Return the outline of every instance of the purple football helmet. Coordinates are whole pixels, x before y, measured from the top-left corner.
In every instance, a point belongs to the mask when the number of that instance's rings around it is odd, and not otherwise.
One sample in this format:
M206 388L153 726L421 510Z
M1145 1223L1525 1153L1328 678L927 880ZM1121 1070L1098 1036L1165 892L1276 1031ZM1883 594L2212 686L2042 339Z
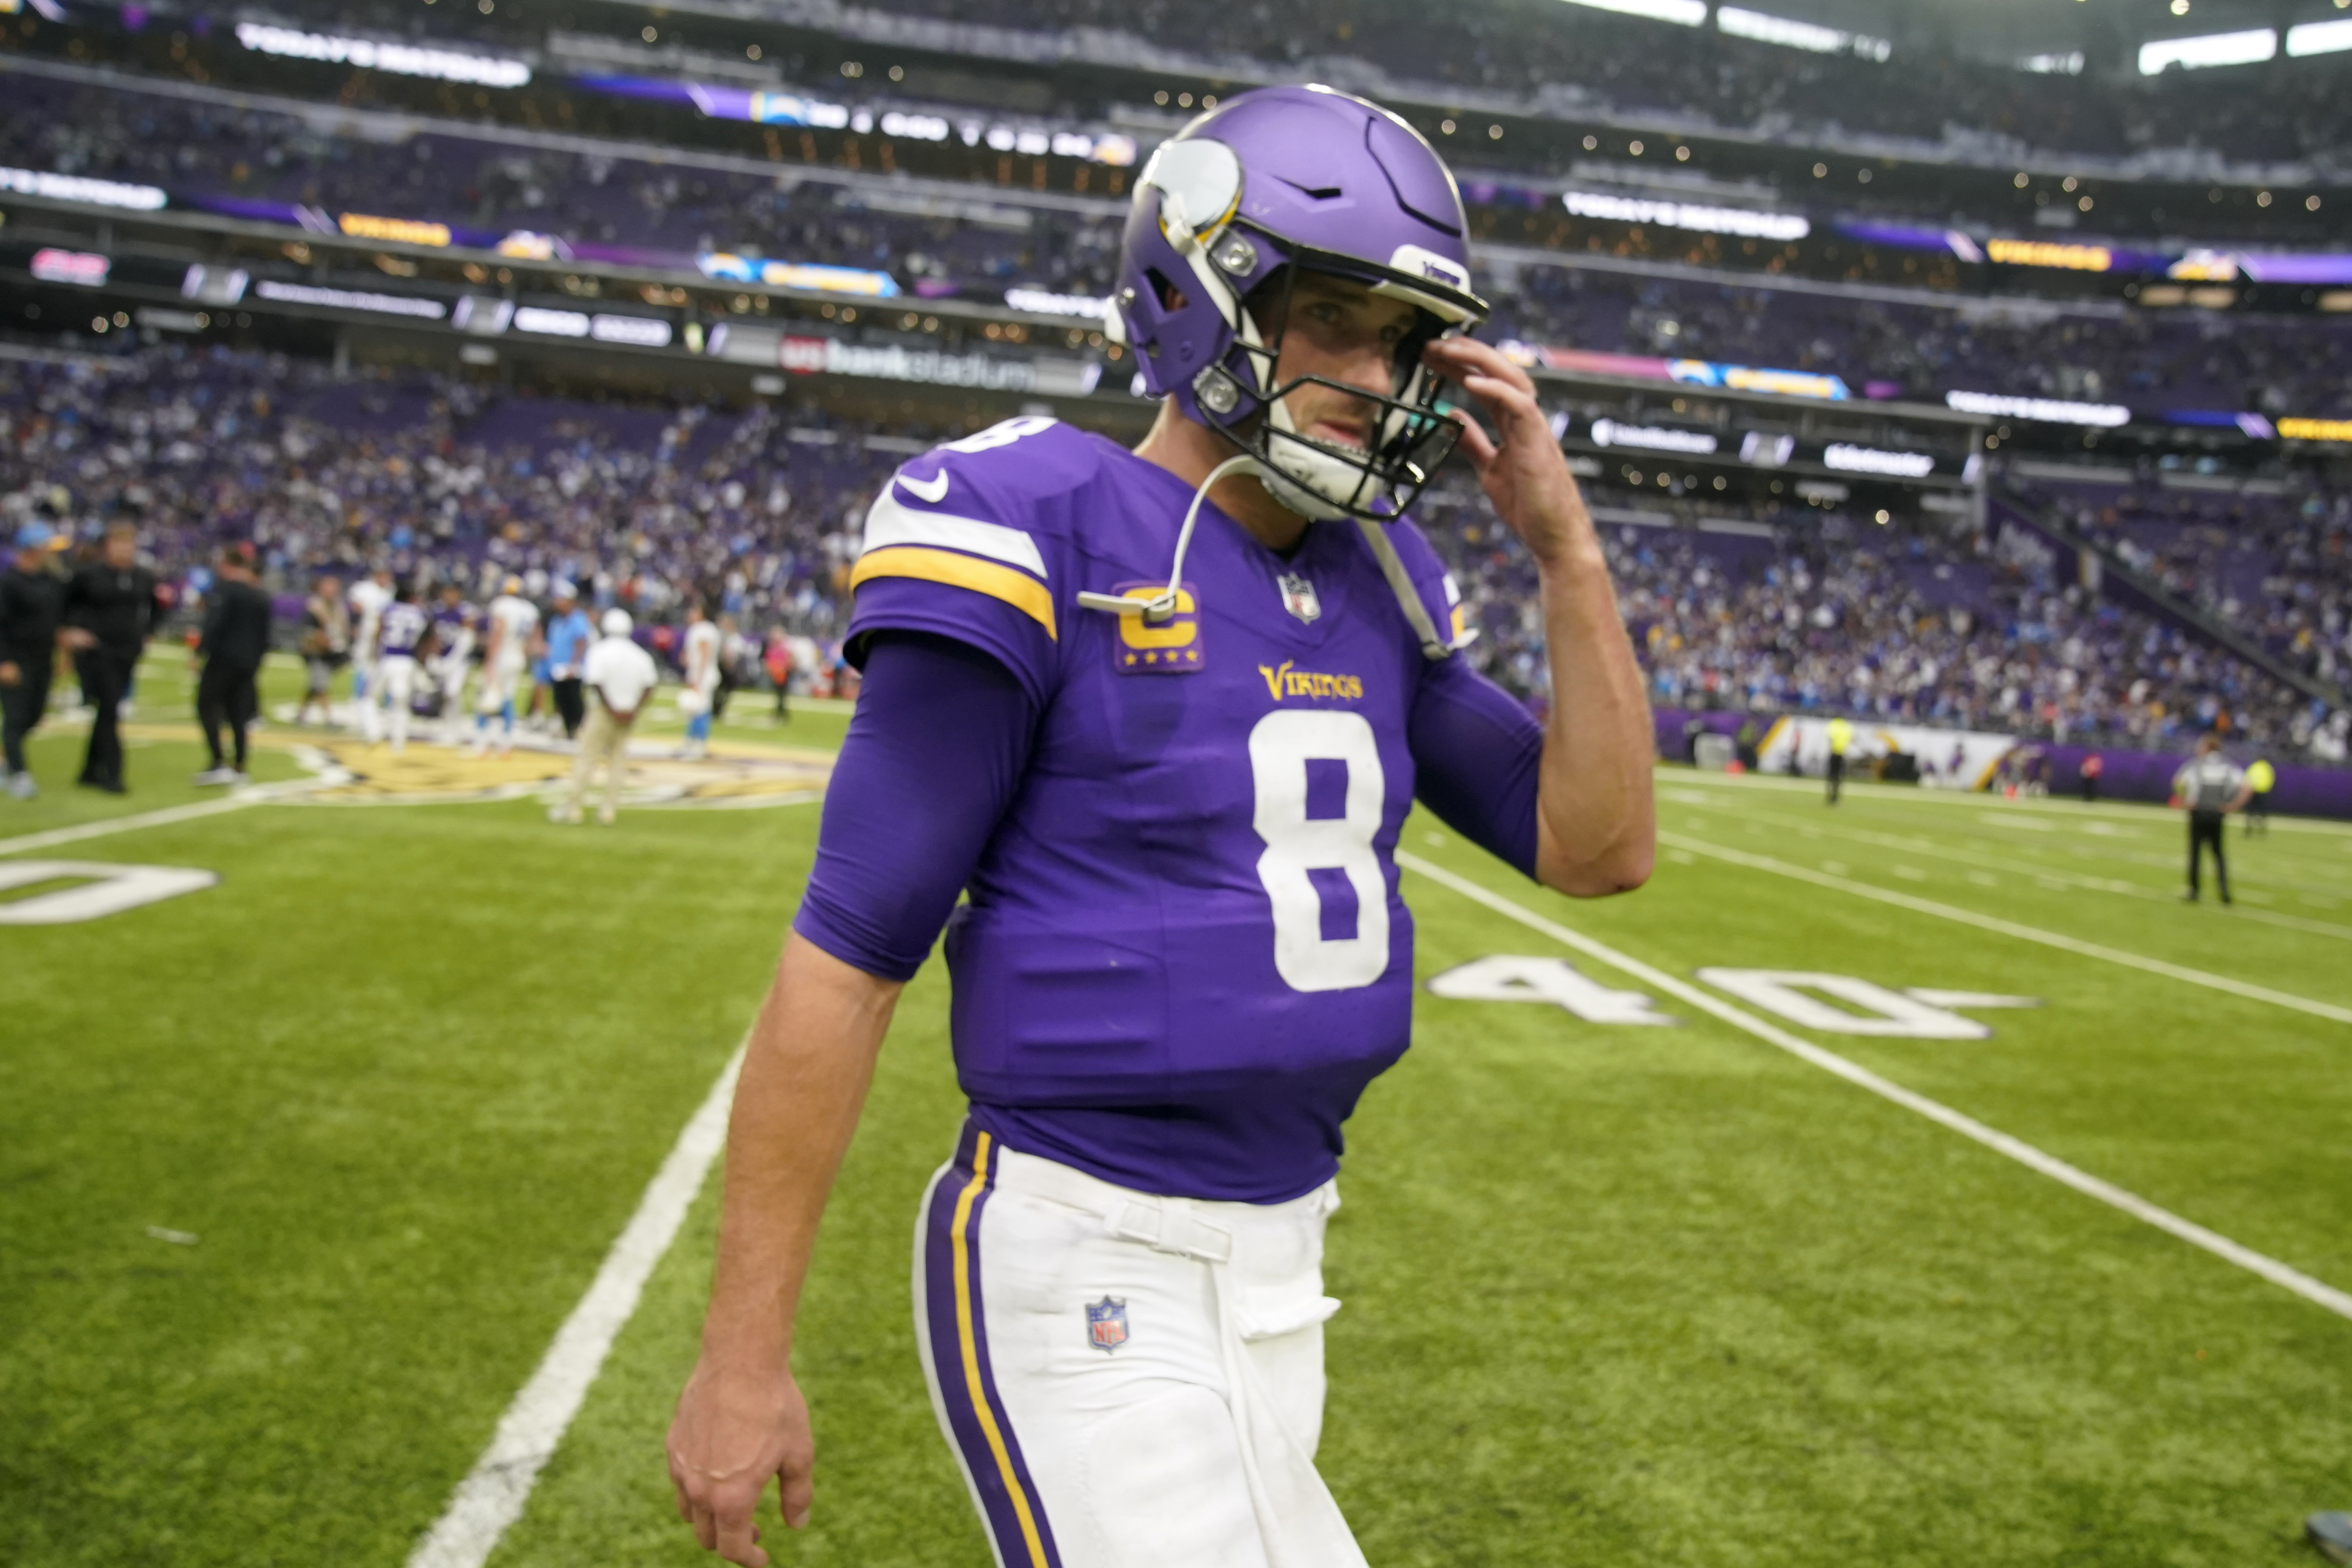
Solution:
M1432 147L1409 124L1370 101L1313 85L1247 91L1197 118L1155 152L1135 185L1110 325L1137 353L1147 390L1234 442L1282 502L1311 519L1395 519L1453 449L1460 428L1434 408L1437 382L1419 363L1425 343L1483 323L1487 306L1471 291L1464 210L1453 176ZM1276 353L1289 284L1300 268L1352 279L1418 308L1420 326L1400 344L1388 396L1341 387L1374 405L1365 448L1317 440L1297 429L1282 397L1314 376L1281 380ZM1243 301L1264 287L1275 310L1265 332Z

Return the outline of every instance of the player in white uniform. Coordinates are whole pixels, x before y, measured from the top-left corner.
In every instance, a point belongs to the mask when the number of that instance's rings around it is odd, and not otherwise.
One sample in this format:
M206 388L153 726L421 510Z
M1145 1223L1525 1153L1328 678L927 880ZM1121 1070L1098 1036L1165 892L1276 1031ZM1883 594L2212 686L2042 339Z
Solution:
M714 700L719 683L722 634L698 599L690 605L689 621L682 650L684 683L678 700L679 709L688 715L687 740L680 755L688 759L706 756L713 718Z
M395 754L404 750L412 712L411 705L421 655L428 644L432 623L411 587L404 584L382 612L373 646L376 680L371 687L362 711L372 743L382 735L379 704L388 705L391 748Z
M345 597L353 615L352 648L352 703L359 711L363 736L371 744L382 738L375 668L380 620L385 607L394 600L390 571L379 566L367 577L352 584Z
M523 584L518 576L506 577L501 593L488 605L481 681L478 701L476 740L478 747L488 750L490 720L498 718L502 726L497 750L501 756L510 753L515 720L514 697L528 666L530 643L540 618L538 609L520 595Z

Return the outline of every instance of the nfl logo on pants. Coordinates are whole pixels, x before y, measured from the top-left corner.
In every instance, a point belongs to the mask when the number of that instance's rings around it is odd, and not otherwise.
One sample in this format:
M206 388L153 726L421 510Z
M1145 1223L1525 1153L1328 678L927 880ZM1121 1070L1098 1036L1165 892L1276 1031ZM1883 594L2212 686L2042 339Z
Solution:
M1106 1296L1101 1301L1086 1305L1090 1343L1107 1352L1113 1351L1127 1341L1129 1334L1126 1301Z

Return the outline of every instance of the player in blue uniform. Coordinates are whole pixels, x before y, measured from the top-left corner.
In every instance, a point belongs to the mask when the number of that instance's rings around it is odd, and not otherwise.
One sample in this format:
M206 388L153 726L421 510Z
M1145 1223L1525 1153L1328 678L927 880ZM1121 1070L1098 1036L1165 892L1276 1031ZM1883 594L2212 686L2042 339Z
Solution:
M847 647L866 678L826 805L814 875L749 1052L733 1115L720 1253L702 1352L669 1437L679 1508L706 1547L759 1564L751 1507L771 1475L796 1527L811 1506L809 1426L788 1365L794 1308L827 1186L851 1132L896 996L948 920L954 1055L971 1110L959 1147L923 1200L915 1245L916 1330L935 1406L1001 1564L1350 1568L1363 1560L1312 1463L1323 1399L1321 1250L1347 1115L1409 1042L1412 937L1392 852L1413 799L1525 872L1571 895L1616 893L1646 879L1652 850L1650 718L1591 525L1526 376L1466 333L1480 321L1452 176L1412 129L1370 104L1323 89L1277 89L1238 97L1161 147L1139 182L1125 243L1118 321L1163 405L1137 452L1039 416L1012 420L909 462L869 512ZM1403 510L1458 438L1495 506L1538 561L1555 699L1548 730L1463 661L1450 583ZM1494 432L1437 410L1441 378L1465 390Z

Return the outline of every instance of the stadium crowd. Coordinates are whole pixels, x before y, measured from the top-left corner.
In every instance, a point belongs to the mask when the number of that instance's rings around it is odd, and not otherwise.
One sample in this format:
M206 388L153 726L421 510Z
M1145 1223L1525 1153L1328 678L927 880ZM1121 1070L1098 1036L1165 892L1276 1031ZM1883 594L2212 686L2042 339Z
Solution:
M2104 68L2053 76L1960 56L1918 34L1901 37L1884 59L1867 39L1855 53L1808 53L1701 26L1683 27L1538 0L1452 8L1440 18L1409 0L1332 0L1307 14L1274 4L1205 5L1195 0L896 0L852 6L831 0L760 0L733 13L736 25L760 18L869 40L1023 61L1071 59L1214 77L1276 69L1372 93L1395 83L1517 100L1567 113L1611 111L1737 130L1779 141L1839 134L1995 150L2027 148L2125 158L2186 147L2190 165L2214 153L2266 163L2336 155L2346 143L2347 104L2330 60L2117 83ZM409 32L424 26L415 7L391 0L348 1L338 9L347 22Z
M596 606L620 605L669 637L694 596L754 635L806 638L803 671L824 682L837 666L846 575L869 497L927 433L872 431L757 404L742 414L561 403L495 395L465 381L336 376L320 363L165 347L100 366L19 362L0 363L1 489L20 510L62 489L87 531L111 516L135 516L162 577L201 592L205 563L223 541L250 541L266 585L296 595L319 574L351 577L375 563L488 595L509 574L535 598L567 578ZM2055 581L2053 553L2021 529L1988 534L1969 523L1877 526L1811 508L1765 516L1662 511L1654 500L1594 489L1622 600L1661 706L1835 711L2120 743L2165 744L2214 728L2325 761L2342 759L2346 720L2171 626ZM1450 482L1423 500L1422 521L1464 584L1483 668L1533 702L1546 700L1528 562L1470 490ZM2340 609L2322 610L2313 639L2333 649L2344 632ZM2342 524L2332 512L2325 533L2340 559Z
M2352 496L2319 486L2299 474L2292 481L2257 490L2221 491L2156 480L2101 485L2042 481L2019 487L2024 495L2055 510L2063 521L2158 584L2258 639L2269 651L2322 680L2341 686L2352 670L2346 637L2352 629Z
M387 143L328 133L297 116L26 79L11 87L37 110L0 123L0 160L70 174L158 182L220 195L546 233L560 238L698 251L719 248L890 272L908 291L931 295L1018 287L1098 298L1109 291L1120 219L995 200L954 202L862 184L682 168L431 132ZM2042 305L2028 300L1960 298L1937 305L1838 296L1801 289L1628 275L1521 260L1486 278L1497 311L1486 335L1594 351L1711 359L1837 374L1858 393L1935 398L1952 389L2175 408L2311 415L2338 412L2352 374L2352 331L2333 320Z

